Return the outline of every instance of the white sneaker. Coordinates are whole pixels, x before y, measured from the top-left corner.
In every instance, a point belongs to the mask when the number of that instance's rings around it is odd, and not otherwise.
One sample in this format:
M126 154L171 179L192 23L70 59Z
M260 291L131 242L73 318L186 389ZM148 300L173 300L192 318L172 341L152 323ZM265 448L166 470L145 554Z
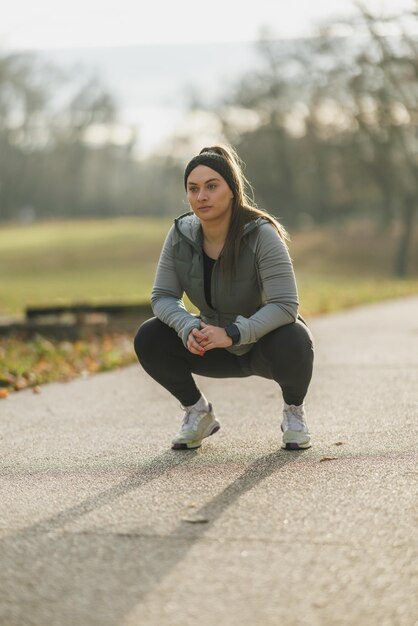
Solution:
M184 418L179 432L175 436L172 441L172 449L192 449L199 448L203 439L217 432L220 428L220 423L216 418L210 403L209 405L209 411L198 411L194 408L187 408L181 407L187 412Z
M284 403L283 418L281 429L283 433L283 445L282 447L288 450L294 450L305 449L311 447L311 438L305 418L304 402L301 406L291 405Z

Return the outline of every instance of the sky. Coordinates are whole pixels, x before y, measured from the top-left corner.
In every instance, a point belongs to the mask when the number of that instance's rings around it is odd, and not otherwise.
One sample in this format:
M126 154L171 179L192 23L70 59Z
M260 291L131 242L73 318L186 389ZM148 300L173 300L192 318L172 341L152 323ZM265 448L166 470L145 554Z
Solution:
M268 25L275 37L284 38L309 36L316 23L327 18L344 15L353 11L353 0L211 0L205 3L194 0L110 0L74 0L65 3L54 0L14 0L2 4L0 28L0 46L7 49L42 49L138 45L151 44L251 41L258 39L261 27ZM413 4L415 0L363 0L364 4L373 11L394 13Z
M258 40L262 29L267 27L269 36L285 39L314 36L316 26L326 20L334 20L356 12L354 0L211 0L207 2L191 0L72 0L68 3L51 0L14 0L3 3L0 18L0 50L22 51L33 50L43 54L55 66L69 67L75 63L99 76L117 101L120 127L117 135L122 143L128 128L134 126L139 129L138 151L144 156L161 147L174 134L189 131L191 124L196 124L195 134L200 137L210 126L208 118L193 118L185 109L183 94L190 85L201 94L215 95L254 64L251 42ZM367 8L378 14L395 14L415 4L418 0L361 0ZM188 45L219 43L218 47L204 54L202 46L189 47L193 57L188 56ZM148 47L153 44L152 55Z

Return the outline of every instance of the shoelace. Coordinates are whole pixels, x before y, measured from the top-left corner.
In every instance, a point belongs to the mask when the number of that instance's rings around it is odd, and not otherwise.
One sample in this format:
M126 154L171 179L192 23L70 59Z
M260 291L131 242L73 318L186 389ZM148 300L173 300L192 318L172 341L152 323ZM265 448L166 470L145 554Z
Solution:
M188 409L182 406L181 408L186 411L181 428L181 431L187 430L190 428L195 431L197 431L198 426L202 417L203 417L204 413L196 411L192 409Z
M304 410L303 406L301 407L296 407L295 405L291 405L284 410L287 420L289 430L303 430L304 427L306 427L304 416Z

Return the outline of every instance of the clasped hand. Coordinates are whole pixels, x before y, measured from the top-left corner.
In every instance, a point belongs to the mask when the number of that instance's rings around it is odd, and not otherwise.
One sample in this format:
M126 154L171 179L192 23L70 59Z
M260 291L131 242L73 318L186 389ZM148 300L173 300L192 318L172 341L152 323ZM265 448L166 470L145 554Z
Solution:
M232 340L226 333L224 328L206 324L201 320L201 329L193 329L188 336L187 347L192 354L203 356L206 351L216 348L224 348L232 345Z

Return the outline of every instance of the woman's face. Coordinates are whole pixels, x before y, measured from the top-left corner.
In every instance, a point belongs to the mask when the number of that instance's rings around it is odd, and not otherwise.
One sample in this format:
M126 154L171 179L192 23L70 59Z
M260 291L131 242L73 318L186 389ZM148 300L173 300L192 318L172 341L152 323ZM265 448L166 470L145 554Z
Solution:
M233 193L223 177L219 173L207 166L203 165L199 165L191 171L187 180L187 198L192 210L203 223L229 220L232 208Z

